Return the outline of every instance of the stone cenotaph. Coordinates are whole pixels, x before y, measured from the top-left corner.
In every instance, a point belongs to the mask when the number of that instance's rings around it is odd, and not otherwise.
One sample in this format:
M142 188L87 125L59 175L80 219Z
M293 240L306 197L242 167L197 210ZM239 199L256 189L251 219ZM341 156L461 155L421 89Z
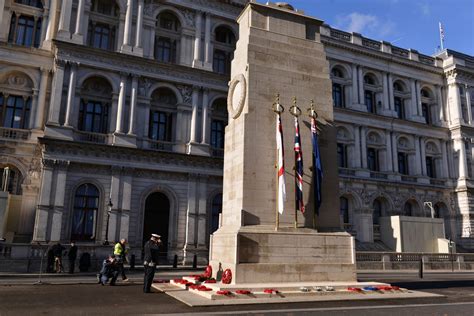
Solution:
M356 278L354 244L354 238L341 230L339 210L338 179L336 156L336 132L333 124L333 112L329 66L319 32L322 21L309 17L287 5L261 4L250 1L239 17L239 38L234 56L228 101L229 121L225 134L223 208L220 227L211 237L210 250L210 261L214 276L226 269L231 269L233 285L264 283L286 283L340 281L354 282ZM275 132L276 116L272 109L276 93L281 93L281 103L286 109L282 116L285 152L287 199L284 212L280 217L279 229L275 229L276 213L276 149ZM287 111L292 104L293 95L297 97L297 105L301 108L300 129L304 163L304 199L306 207L305 215L298 213L298 227L294 228L295 215L293 142L295 133L293 116ZM310 119L306 113L313 98L319 118L320 146L324 174L322 192L322 204L313 229L313 198L312 155Z

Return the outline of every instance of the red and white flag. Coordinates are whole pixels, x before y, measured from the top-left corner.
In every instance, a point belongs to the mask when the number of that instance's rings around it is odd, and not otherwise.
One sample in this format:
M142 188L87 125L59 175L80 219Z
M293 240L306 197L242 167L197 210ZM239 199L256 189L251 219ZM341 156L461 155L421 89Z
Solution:
M286 200L286 193L284 173L285 173L284 164L284 148L282 127L280 114L277 114L276 129L277 158L278 187L278 191L277 208L279 213L283 215L284 207L284 203Z

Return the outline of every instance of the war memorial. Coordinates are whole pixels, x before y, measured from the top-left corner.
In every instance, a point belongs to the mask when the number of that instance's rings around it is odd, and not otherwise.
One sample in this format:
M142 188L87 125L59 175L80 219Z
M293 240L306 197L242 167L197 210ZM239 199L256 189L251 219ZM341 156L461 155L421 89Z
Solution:
M261 4L250 1L238 18L240 36L233 60L228 99L229 122L225 134L223 207L219 229L211 236L209 265L204 274L188 276L181 279L171 280L171 284L154 284L155 289L162 291L191 306L347 299L426 297L432 294L410 291L385 284L371 282L359 283L356 279L354 236L340 230L338 179L336 160L336 131L334 125L329 68L319 31L322 21L305 15L286 4ZM311 120L317 117L321 162L324 167L319 213L315 215L315 167L312 163ZM302 176L304 213L300 212L293 188L297 167L293 168L295 117L299 121L300 147L306 158ZM275 121L280 115L285 160L286 196L282 212L278 210L279 197L277 167L277 143L275 139Z

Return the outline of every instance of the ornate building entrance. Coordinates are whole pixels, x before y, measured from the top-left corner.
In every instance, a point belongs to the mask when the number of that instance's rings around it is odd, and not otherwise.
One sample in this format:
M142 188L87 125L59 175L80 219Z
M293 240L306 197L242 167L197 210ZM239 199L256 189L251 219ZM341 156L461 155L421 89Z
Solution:
M169 216L170 218L170 202L167 196L160 192L156 192L149 195L146 200L145 205L144 225L143 232L143 244L149 239L151 234L154 233L161 235L162 245L160 252L161 252L161 256L165 257L168 250Z

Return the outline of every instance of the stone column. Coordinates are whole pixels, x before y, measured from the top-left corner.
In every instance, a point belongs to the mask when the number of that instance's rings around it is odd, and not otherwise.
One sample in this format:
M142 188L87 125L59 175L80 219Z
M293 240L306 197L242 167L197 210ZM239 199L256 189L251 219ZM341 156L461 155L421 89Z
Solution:
M113 166L111 172L111 177L109 197L113 205L111 211L109 219L109 229L107 238L109 242L113 242L117 237L118 211L120 208L121 198L122 196L120 192L121 178L121 174L122 168ZM108 223L104 223L105 225Z
M417 105L418 113L419 116L423 116L422 107L421 96L421 92L420 83L417 79L415 82L416 94Z
M155 43L156 31L154 27L153 26L150 30L150 36L149 40L150 46L150 52L149 57L150 59L154 59L155 57Z
M118 101L117 113L117 117L115 133L122 133L123 125L123 111L125 106L126 98L126 89L127 75L125 74L121 74L120 89Z
M210 130L210 123L208 110L209 108L209 91L206 87L203 91L203 95L202 114L202 134L201 143L204 144L208 145L210 143L208 135L209 135L208 131Z
M183 142L182 135L182 127L180 123L179 125L179 122L183 122L183 111L182 105L178 105L177 110L176 119L178 123L176 126L175 132L176 138L175 138L177 143L179 143Z
M144 2L143 0L139 0L138 3L137 21L136 26L136 34L134 52L142 57L143 55L142 37L143 31L143 14Z
M391 136L389 131L386 131L386 171L391 172L393 171L393 166L392 157L393 157L391 140Z
M122 202L120 218L120 223L119 238L123 238L128 239L129 234L130 220L130 216L132 193L132 174L133 170L126 170L126 172L122 178Z
M358 78L359 96L359 104L365 104L364 89L363 70L362 66L359 66L358 69Z
M454 140L459 150L459 179L466 179L467 177L467 170L468 172L467 163L467 159L465 146L465 142L463 138L458 138Z
M442 176L445 178L449 178L449 169L447 153L447 143L444 139L440 141L442 153L442 166L443 172Z
M55 31L55 27L57 19L57 13L59 0L51 0L50 3L50 7L49 16L46 34L45 36L45 40L43 42L42 48L47 50L51 49L51 43L54 36Z
M118 99L118 93L113 92L112 95L112 99L111 110L109 114L110 120L109 129L109 133L114 133L117 126L117 119Z
M391 139L392 150L393 170L396 174L397 173L399 172L398 165L398 151L397 136L396 134L392 132L391 135L392 141Z
M75 92L76 90L76 80L77 64L75 63L71 63L70 66L70 75L68 92L67 99L67 105L66 110L65 123L64 125L68 127L72 127L73 125L71 121L73 119L71 114L74 113Z
M46 103L46 98L48 82L49 75L50 69L42 68L41 69L41 77L39 93L38 98L38 104L36 112L34 128L39 130L43 128L44 116L45 109Z
M450 114L451 124L455 125L459 125L463 122L463 118L461 106L461 100L459 88L457 83L453 82L452 81L449 85L448 90L449 88L448 95L449 104L448 108L450 112Z
M205 50L204 67L209 70L212 70L212 53L211 32L211 14L206 12L205 17Z
M191 118L190 137L190 142L195 144L196 140L197 121L199 94L199 87L197 86L193 86L192 99L192 114Z
M362 167L361 160L361 145L360 128L359 126L355 126L354 129L355 138L354 149L354 168L360 168Z
M358 93L359 95L358 88L358 79L357 66L356 64L352 64L352 104L359 104L359 100Z
M58 38L62 40L70 40L71 36L70 29L70 24L72 8L72 0L62 0L61 3L61 14L59 23L58 34Z
M198 193L198 197L197 222L195 227L196 231L196 236L195 240L197 247L202 250L206 247L206 243L209 238L207 233L208 231L207 223L208 225L207 204L207 196L208 198L207 186L208 176L200 176L199 179Z
M414 79L410 79L411 100L411 111L410 115L415 116L419 115L418 111L417 98L416 88L416 84Z
M389 97L388 95L389 101L389 106L390 110L394 111L395 110L394 99L393 82L392 74L390 73L388 73L388 85Z
M132 21L133 9L133 1L131 0L127 0L127 7L125 21L124 29L123 42L121 49L121 53L122 52L132 53L131 44Z
M202 12L197 10L196 15L196 26L195 35L194 54L193 67L201 67L202 65L201 52L201 44L202 24Z
M416 148L415 157L415 171L416 171L415 175L420 175L422 171L421 160L421 155L420 140L420 136L415 136L415 150Z
M468 123L469 125L473 125L473 116L471 104L470 90L469 92L470 87L467 85L465 85L465 93L466 103L468 114Z
M361 144L362 163L362 167L363 169L367 169L368 168L367 161L367 154L366 135L367 131L365 130L368 129L364 126L363 126L359 128L361 129L361 130L360 134Z
M422 170L422 174L423 176L427 176L426 156L426 152L425 141L424 137L420 137L421 161Z
M129 129L128 134L130 135L134 135L134 130L137 102L138 82L138 76L134 75L133 74L132 79L131 95L130 100L130 110L129 125Z
M64 72L65 62L61 60L56 60L55 70L51 92L50 101L49 113L48 124L55 125L59 125L59 120L61 104L63 90Z
M191 260L192 260L192 254L188 254L188 250L190 247L194 248L193 243L195 239L195 226L197 209L198 205L196 205L197 184L195 179L196 175L190 174L188 180L187 201L188 201L186 213L185 232L185 241L183 247L183 264L185 264Z
M0 27L4 28L3 27L3 22L4 8L5 0L0 0Z
M53 212L51 220L51 226L50 241L57 241L61 240L62 223L62 219L64 207L65 191L66 185L67 171L70 161L57 161L56 164L57 164L55 182L55 190L54 199Z
M50 238L47 236L48 222L49 209L51 204L52 186L54 170L54 160L46 159L42 159L42 168L41 185L38 204L36 212L34 229L33 236L33 241L38 242L43 242Z
M441 87L440 85L436 85L435 90L436 88L436 95L438 106L439 119L441 122L445 122L446 121L444 113L444 107L443 100L442 96Z
M31 109L32 109L30 113L32 113L29 119L28 124L28 129L33 129L34 127L35 121L34 123L35 112L37 111L38 107L38 99L39 89L38 89L32 88L33 94L31 98ZM25 99L25 103L29 100Z
M383 73L383 109L386 111L390 109L389 94L389 90L387 74L385 73Z
M84 4L85 0L78 0L77 14L76 19L75 31L72 37L73 41L79 44L84 44L84 41L82 29L83 25L82 26L84 14Z

